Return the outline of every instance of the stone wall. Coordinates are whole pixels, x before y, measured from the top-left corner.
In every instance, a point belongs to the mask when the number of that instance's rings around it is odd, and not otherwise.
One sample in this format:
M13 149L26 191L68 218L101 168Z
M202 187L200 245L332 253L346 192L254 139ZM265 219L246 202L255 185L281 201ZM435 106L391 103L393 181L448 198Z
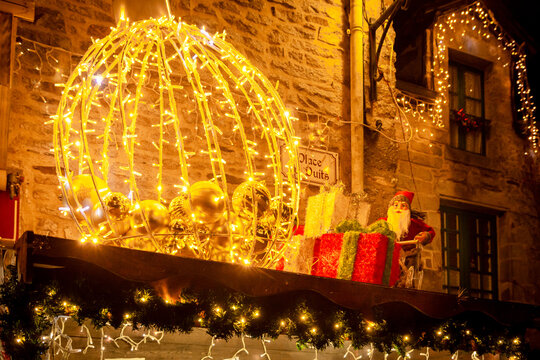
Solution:
M535 181L531 163L522 155L524 143L512 130L509 73L496 58L505 55L496 47L495 38L488 41L469 38L471 53L494 63L486 75L486 102L487 118L492 120L492 131L487 143L487 157L466 155L449 147L448 115L443 130L427 126L434 136L419 133L407 146L391 140L403 139L398 109L392 100L395 83L393 43L395 36L391 28L385 40L379 65L385 76L378 84L378 102L370 103L368 97L368 43L364 42L366 105L366 122L373 127L378 119L386 137L370 129L365 129L365 199L372 204L370 222L385 215L388 202L396 190L406 189L417 192L412 207L427 212L427 221L440 234L440 197L462 200L501 210L498 227L500 299L540 303L540 284L534 273L540 262L539 248L534 242L534 231L540 227L534 191ZM171 0L171 12L182 20L205 28L211 33L226 30L228 40L274 83L279 82L278 90L285 104L298 119L295 129L303 145L338 152L340 156L340 178L350 191L350 163L353 156L350 151L349 58L348 18L349 0L267 0L203 1ZM115 23L112 2L105 0L72 1L68 0L45 1L37 0L35 23L19 21L17 33L19 37L12 93L12 117L10 121L8 170L19 171L25 177L21 197L21 230L75 239L79 236L71 220L61 215L58 210L61 205L52 146L52 125L45 125L56 110L62 90L54 84L64 82L94 38L104 37ZM425 289L443 291L441 240L439 235L424 251L426 270ZM379 2L366 2L367 17L377 18L381 11ZM302 193L301 220L307 197L319 191L317 186L305 186Z
M350 183L349 164L350 159L348 127L338 121L348 117L348 87L347 60L348 38L345 31L347 24L343 2L241 1L217 1L211 4L205 1L171 1L171 13L184 21L204 28L210 33L226 31L228 40L275 84L279 82L278 89L285 105L298 120L295 124L296 132L305 146L330 150L340 153L341 177L346 184ZM18 68L15 73L12 101L14 111L10 128L9 168L24 173L25 182L21 199L21 230L78 239L78 235L71 221L59 214L58 209L61 205L52 149L52 125L45 125L56 110L62 89L54 84L64 82L93 40L107 35L115 23L113 3L106 1L96 1L83 3L64 1L51 2L37 1L36 6L36 19L33 24L20 20L17 34L20 41L17 51ZM305 187L303 197L318 191L317 187Z
M539 247L535 239L535 229L540 228L537 193L538 185L531 159L523 155L528 144L521 139L512 128L512 114L509 62L509 52L504 50L494 37L484 38L464 24L458 24L454 33L447 30L446 37L448 48L475 56L483 61L484 75L485 117L492 121L486 143L486 156L478 155L450 147L450 128L448 108L444 112L444 129L427 128L435 136L417 136L408 146L402 145L399 149L397 167L398 189L413 189L417 193L413 206L427 213L427 221L440 235L441 219L439 211L441 199L451 199L461 202L499 211L497 231L499 288L499 299L538 303L540 297L538 277L533 274L539 263ZM426 289L441 291L445 279L442 271L441 240L439 235L424 251L423 256L427 270L424 280ZM445 53L445 66L448 66L449 53ZM462 37L464 31L467 35Z

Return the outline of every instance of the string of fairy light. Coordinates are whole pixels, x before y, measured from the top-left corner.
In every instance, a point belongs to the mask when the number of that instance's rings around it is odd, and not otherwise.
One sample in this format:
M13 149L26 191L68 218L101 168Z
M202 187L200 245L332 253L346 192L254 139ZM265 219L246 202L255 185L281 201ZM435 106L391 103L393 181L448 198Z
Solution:
M458 34L456 32L456 25L467 26L468 37L473 31L481 38L487 40L494 38L498 40L498 48L506 52L510 57L516 75L515 79L518 91L519 103L517 110L521 116L521 121L526 126L530 148L524 155L537 154L540 146L538 130L535 115L536 107L531 92L527 77L526 54L524 50L511 36L507 34L489 11L478 1L471 5L450 13L442 15L434 26L435 34L434 38L436 50L434 56L433 68L435 80L435 85L438 96L436 101L435 116L441 117L443 106L447 105L446 95L449 88L449 74L447 64L447 49L450 44L457 44L459 39L466 35L465 30ZM459 44L457 46L460 50L463 45ZM502 65L506 67L510 65L506 63ZM498 61L503 57L499 56Z
M225 41L225 32L211 35L205 30L165 17L130 23L126 18L106 37L94 42L66 83L57 85L64 88L54 123L54 150L64 198L77 198L69 187L77 174L90 174L92 179L101 178L106 182L112 179L111 168L119 161L109 156L110 151L121 149L126 156L125 163L116 166L116 172L123 171L127 191L135 209L143 199L148 198L148 190L137 185L144 174L136 156L144 151L139 132L149 109L157 110L158 118L150 127L157 129L157 138L150 143L157 150L157 159L152 165L155 169L155 200L162 202L171 197L171 184L166 183L165 162L171 160L166 151L170 146L176 148L180 182L172 184L172 188L186 191L193 182L188 171L193 157L206 156L212 181L218 183L224 194L227 217L232 211L229 199L230 193L227 178L227 161L222 151L222 139L229 140L236 134L241 142L240 152L245 160L244 175L247 181L272 183L273 189L272 203L277 204L276 222L282 228L269 242L279 245L292 230L294 216L283 218L281 209L289 206L295 214L298 207L299 178L295 148L299 140L293 133L290 116L274 87L248 60ZM87 209L76 199L68 204L84 240L91 239L95 242L98 230L89 218ZM196 113L197 129L202 129L204 148L195 149L186 129L186 118ZM269 263L280 257L285 247L271 244L260 262ZM148 219L143 215L144 225L153 244L159 249L158 235L151 231ZM203 252L204 242L195 232L195 243L192 247ZM282 165L281 143L285 144L288 160ZM119 122L123 131L116 138L112 135ZM258 159L263 157L267 163L263 169ZM250 128L244 119L247 115L251 121ZM102 145L97 150L95 143L99 140ZM186 111L186 103L195 107ZM109 216L105 213L107 222L113 225ZM185 73L178 74L178 69L184 69ZM104 205L101 195L98 202Z
M139 346L151 341L159 344L164 338L164 330L175 326L168 317L163 321L156 313L156 308L169 314L184 325L178 325L181 332L190 333L197 325L203 327L212 338L207 354L200 359L210 359L219 341L228 339L232 336L240 337L242 346L232 357L242 354L249 354L245 338L257 338L262 341L263 349L261 356L271 357L266 345L269 337L276 338L280 335L287 335L297 341L301 348L314 349L316 354L331 344L336 348L345 348L344 358L375 357L376 349L387 357L393 353L404 359L429 359L431 347L437 351L453 349L450 353L452 359L463 358L468 351L472 360L480 359L478 352L499 352L511 355L510 359L520 359L523 354L523 337L510 333L499 333L485 324L480 326L457 320L442 321L438 327L396 332L388 329L388 324L385 320L373 321L359 318L357 313L322 304L308 304L301 300L297 303L286 302L285 308L273 305L266 307L255 300L247 297L216 292L203 297L187 290L181 301L165 300L150 290L134 290L133 295L124 304L128 311L104 309L98 307L104 300L97 298L90 303L81 302L75 303L65 298L64 290L60 288L34 294L45 299L31 299L28 306L35 306L31 312L43 319L50 319L50 330L36 339L27 338L27 329L9 327L10 334L20 334L13 339L15 347L23 347L37 342L48 345L48 349L67 358L72 354L99 351L102 359L107 349L107 344L118 346L122 342L128 345L130 351L139 350ZM88 327L83 324L80 328L82 335L75 345L64 324L71 319L80 324L90 319L96 324L104 323L100 328L100 345L94 340ZM115 335L105 333L112 326L121 330ZM138 333L126 334L126 329L138 329ZM113 322L118 314L122 314L120 323ZM28 296L26 291L13 296ZM483 334L487 328L495 333ZM133 336L141 336L139 341ZM50 316L53 308L55 315ZM16 322L19 326L24 323Z
M10 354L16 355L25 354L24 358L38 358L30 354L42 354L50 349L57 350L61 347L65 355L77 350L85 351L98 350L103 354L107 343L117 344L123 341L134 350L147 341L136 340L124 331L129 327L141 330L150 340L159 342L164 332L189 333L198 327L204 328L213 343L236 336L263 339L275 339L284 334L294 340L299 348L313 348L320 351L330 346L343 348L349 340L354 352L367 348L388 354L397 351L402 357L413 350L426 350L422 354L429 356L429 348L438 351L492 353L501 353L517 359L525 359L528 351L525 330L531 324L518 322L513 325L501 325L482 312L466 312L444 319L406 323L390 318L366 318L361 310L344 307L324 297L316 296L310 291L255 297L217 285L209 288L183 288L180 295L167 294L146 285L134 283L120 285L115 280L84 275L76 271L61 275L62 281L54 276L38 276L32 284L18 281L16 266L9 266L10 274L0 286L0 305L6 309L2 316L2 330L0 338ZM100 348L92 338L89 329L81 326L83 335L75 348L64 334L65 323L69 317L79 324L92 323L101 333ZM121 330L119 335L104 335L109 326ZM348 346L345 356L352 351ZM208 350L211 357L212 344Z
M108 350L108 345L114 345L115 349L122 349L121 343L125 344L130 352L143 351L143 345L153 343L160 345L165 337L164 331L158 331L150 329L134 329L131 322L127 321L120 326L120 331L111 329L109 325L100 329L97 341L86 324L80 325L80 332L76 335L78 342L74 343L74 334L69 332L66 327L67 322L77 322L69 316L58 316L53 319L50 333L41 337L41 342L50 344L48 354L59 355L66 359L75 354L91 355L95 351L99 352L100 359L103 359ZM259 358L271 360L272 350L267 347L272 346L272 340L264 337L254 340L249 336L242 334L238 337L242 346L226 359L237 359L241 355L248 355L259 352ZM343 358L351 360L367 359L372 360L379 355L372 343L360 349L353 348L351 343L340 351L344 351ZM424 349L409 349L402 355L396 354L397 350L393 349L388 353L384 353L385 360L394 353L398 359L416 359L429 360L432 352L430 346ZM224 341L213 336L210 340L207 352L199 360L209 360L214 358L216 350ZM460 357L460 350L448 355L450 359L464 359L479 360L484 359L484 354L480 355L475 351L467 353L462 352ZM319 355L318 349L309 347L300 351L313 352L316 359ZM260 342L261 350L254 347L254 341ZM79 343L84 341L84 345L80 347ZM125 333L130 330L130 335ZM520 340L514 339L515 343ZM246 344L247 339L250 343Z
M490 12L478 1L473 4L449 13L441 15L434 27L434 58L431 70L437 95L433 101L428 101L397 89L392 89L394 100L403 112L405 130L409 131L412 127L408 118L409 117L425 127L421 130L418 125L413 131L417 134L424 134L428 140L433 140L434 134L427 125L437 128L444 127L444 111L448 104L447 97L449 86L449 76L447 60L447 46L458 42L458 33L453 37L447 35L455 32L457 24L469 26L468 36L472 30L481 38L488 40L493 37L498 40L497 47L510 55L515 73L515 79L519 104L517 110L521 117L521 121L525 126L529 142L529 149L524 155L537 154L540 146L539 135L535 114L536 108L527 77L526 56L525 50L512 37L506 33ZM467 35L463 30L459 35L463 38ZM504 63L503 67L508 67L510 63ZM462 49L463 45L457 45L458 49ZM501 61L502 56L498 56L497 60Z
M68 76L65 72L69 73L72 67L72 57L81 57L82 55L64 49L39 42L19 35L16 44L16 54L15 58L16 66L13 72L17 76L23 68L21 57L27 62L26 56L35 56L38 62L30 68L24 68L28 71L37 71L38 78L31 80L32 86L32 91L38 92L38 97L44 105L44 111L48 116L54 113L51 103L46 96L42 93L43 89L42 85L44 81L60 82L65 80ZM46 124L52 124L52 121L47 121Z

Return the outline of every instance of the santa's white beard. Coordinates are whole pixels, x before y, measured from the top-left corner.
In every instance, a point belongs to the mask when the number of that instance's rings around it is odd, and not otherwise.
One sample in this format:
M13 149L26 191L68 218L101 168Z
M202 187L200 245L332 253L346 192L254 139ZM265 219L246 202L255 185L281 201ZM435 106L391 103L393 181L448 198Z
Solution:
M410 224L410 210L405 211L401 211L401 213L396 213L394 209L390 207L387 212L387 222L389 223L391 230L395 232L398 240L407 234Z

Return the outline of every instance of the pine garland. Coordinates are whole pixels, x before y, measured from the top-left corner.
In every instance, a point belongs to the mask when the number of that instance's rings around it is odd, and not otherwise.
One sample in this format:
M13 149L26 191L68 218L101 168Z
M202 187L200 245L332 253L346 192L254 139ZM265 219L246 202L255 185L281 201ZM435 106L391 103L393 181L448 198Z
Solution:
M350 340L356 349L372 343L379 351L389 352L395 348L402 354L408 349L418 349L429 347L435 350L463 351L476 351L480 354L487 353L500 353L521 357L526 356L527 345L523 340L524 328L505 328L487 317L473 312L442 321L432 319L412 324L398 324L382 319L372 322L366 320L360 312L339 306L318 294L302 292L255 298L224 288L198 290L194 289L184 290L178 302L168 304L151 287L136 285L119 288L76 274L73 282L40 279L32 284L18 283L15 270L11 268L12 274L9 280L0 286L0 337L6 350L15 359L36 360L47 351L48 343L41 341L41 335L50 328L53 317L67 314L80 323L89 320L98 328L109 324L117 329L128 317L134 328L142 326L172 332L188 333L196 326L205 327L209 335L222 339L227 339L244 334L256 338L275 338L284 334L295 340L299 348L310 345L320 350L328 346L341 347L346 340Z

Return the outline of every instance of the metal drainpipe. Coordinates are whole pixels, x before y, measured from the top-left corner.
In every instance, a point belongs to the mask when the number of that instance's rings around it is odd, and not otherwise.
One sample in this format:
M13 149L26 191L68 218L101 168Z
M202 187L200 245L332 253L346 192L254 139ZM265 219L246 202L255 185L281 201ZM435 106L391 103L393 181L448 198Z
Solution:
M351 130L351 193L364 193L364 129L362 125L364 118L364 76L363 65L364 61L363 50L363 40L364 36L363 27L363 15L362 0L351 0L350 23L350 72Z

